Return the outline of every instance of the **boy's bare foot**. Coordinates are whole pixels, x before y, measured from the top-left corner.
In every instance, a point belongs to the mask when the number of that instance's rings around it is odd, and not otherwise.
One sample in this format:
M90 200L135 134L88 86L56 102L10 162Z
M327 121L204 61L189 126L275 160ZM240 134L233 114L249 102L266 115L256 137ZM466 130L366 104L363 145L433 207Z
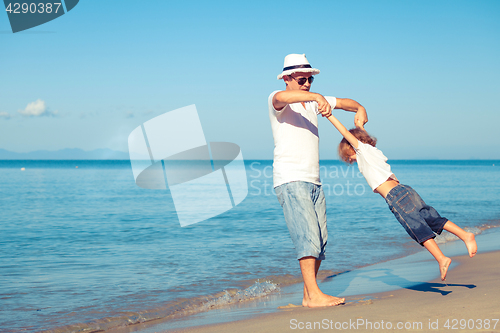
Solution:
M304 297L302 305L305 307L311 307L309 308L317 307L334 306L339 305L345 303L345 298L340 298L324 294L320 294L322 295L317 295L316 297L305 299Z
M477 244L475 240L475 236L474 234L469 232L464 240L464 242L468 250L469 256L472 258L477 252Z
M446 280L446 277L448 269L452 261L450 258L446 257L443 257L445 258L441 261L439 263L438 261L441 275L441 280L444 281Z

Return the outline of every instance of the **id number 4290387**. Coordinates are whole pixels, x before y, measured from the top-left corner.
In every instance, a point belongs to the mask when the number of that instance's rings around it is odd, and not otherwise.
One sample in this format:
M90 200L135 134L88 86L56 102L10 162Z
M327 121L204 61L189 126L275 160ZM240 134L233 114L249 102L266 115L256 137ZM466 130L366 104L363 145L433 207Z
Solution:
M465 320L467 319L449 319L444 323L443 327L447 329L453 329L451 330L458 329L464 330L471 329L469 330L476 329L486 329L486 330L490 329L495 330L498 323L500 319L476 319L478 320L471 319Z
M28 3L9 3L7 7L6 6L6 11L10 14L24 14L29 13L33 14L37 13L41 14L45 13L49 14L53 13L57 13L60 8L62 4L61 2L57 3L39 3L32 2Z

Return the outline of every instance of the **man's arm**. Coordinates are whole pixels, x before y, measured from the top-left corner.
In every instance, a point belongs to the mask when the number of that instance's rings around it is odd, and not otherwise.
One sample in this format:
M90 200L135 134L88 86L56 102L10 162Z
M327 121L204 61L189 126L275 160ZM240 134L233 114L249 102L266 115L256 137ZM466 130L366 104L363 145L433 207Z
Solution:
M318 111L325 115L331 115L331 106L325 98L321 94L300 90L284 90L276 93L273 97L273 107L278 111L282 109L289 104L303 102L316 101L318 104Z
M337 98L337 103L334 109L342 109L347 111L356 112L355 116L354 121L355 126L362 128L364 128L364 124L368 121L367 114L365 109L362 105L355 101L351 99L343 98Z

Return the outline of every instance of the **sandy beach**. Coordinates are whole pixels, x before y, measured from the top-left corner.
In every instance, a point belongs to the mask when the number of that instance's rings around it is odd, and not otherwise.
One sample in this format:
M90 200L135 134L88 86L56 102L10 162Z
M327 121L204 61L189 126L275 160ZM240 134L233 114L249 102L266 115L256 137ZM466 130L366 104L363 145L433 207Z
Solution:
M472 259L467 256L452 257L453 261L459 265L449 271L447 282L437 279L415 286L398 290L370 295L369 299L361 298L333 308L323 308L311 309L299 307L283 308L280 312L235 322L177 330L175 332L203 333L208 332L277 332L300 331L309 332L334 330L375 331L391 332L396 331L448 331L491 332L500 331L500 290L499 286L500 260L500 251L480 253Z
M470 259L462 242L450 242L441 246L444 252L453 259L446 281L440 281L437 263L426 250L412 255L367 266L324 279L319 286L328 294L346 297L346 303L340 306L310 309L300 306L302 287L301 283L284 289L274 297L215 309L175 321L161 321L145 323L108 331L110 333L127 333L131 332L150 333L171 332L182 333L231 332L285 332L302 331L307 332L330 331L390 332L394 331L425 332L441 331L478 332L500 332L500 251L498 247L498 233L496 229L478 236L479 253Z

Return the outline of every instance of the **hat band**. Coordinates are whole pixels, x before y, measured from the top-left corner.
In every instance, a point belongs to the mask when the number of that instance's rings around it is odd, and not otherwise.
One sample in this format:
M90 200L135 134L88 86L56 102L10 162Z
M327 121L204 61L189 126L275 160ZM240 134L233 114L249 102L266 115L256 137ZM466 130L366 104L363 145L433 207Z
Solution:
M283 68L283 71L292 70L290 69L305 68L311 68L311 65L310 64L306 64L304 65L298 65L290 66Z

